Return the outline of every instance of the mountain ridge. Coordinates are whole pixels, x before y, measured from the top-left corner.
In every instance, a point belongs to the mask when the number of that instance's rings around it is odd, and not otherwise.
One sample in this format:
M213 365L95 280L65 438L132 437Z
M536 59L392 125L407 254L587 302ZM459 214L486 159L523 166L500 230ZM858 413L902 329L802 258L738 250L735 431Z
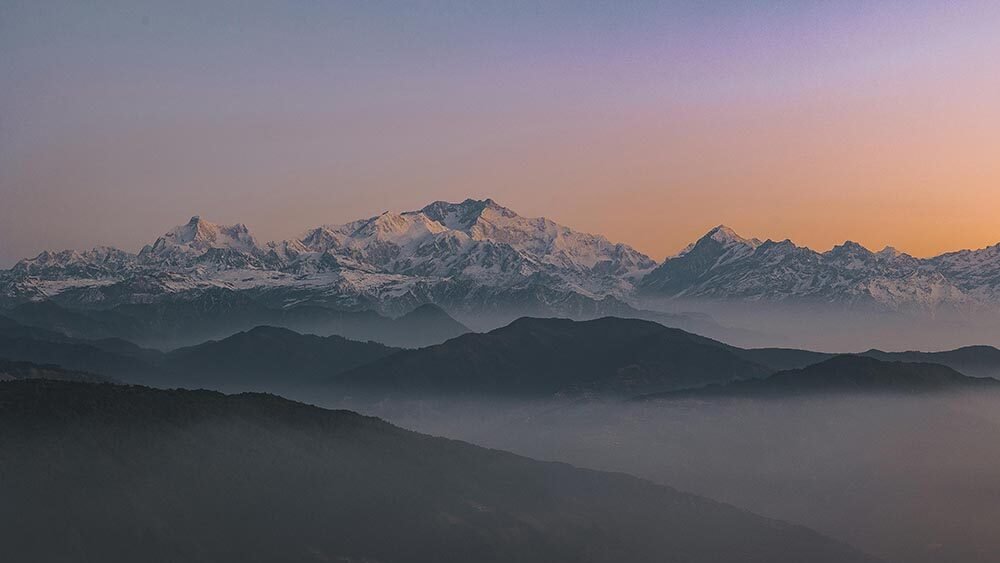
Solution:
M909 394L987 388L1000 389L1000 379L970 377L942 364L887 361L861 355L839 355L805 367L781 371L761 379L725 382L694 388L641 396L640 400L683 398L699 398L817 396L848 393L884 393Z
M877 252L849 240L824 252L797 245L790 240L775 241L743 238L727 227L718 226L677 255L670 257L643 278L638 287L639 293L646 296L679 299L711 299L774 302L797 301L853 304L865 303L892 310L903 308L930 309L940 306L1000 305L1000 256L1000 245L979 250L967 250L919 259L888 246Z
M84 251L43 252L0 273L0 306L53 298L72 306L99 308L160 301L217 289L245 292L276 306L304 303L354 310L370 309L394 317L425 303L433 303L467 319L498 318L483 325L490 328L521 316L620 314L621 304L634 309L645 299L847 304L871 307L881 311L1000 308L1000 244L977 250L962 250L919 259L890 247L874 252L850 240L823 253L785 240L745 238L723 224L715 227L685 249L660 263L627 245L571 229L543 217L524 217L488 198L454 203L439 200L413 211L388 211L365 219L316 227L293 239L259 244L245 224L219 225L195 216L134 254L106 246Z
M772 372L766 367L743 358L723 343L649 321L608 317L587 321L526 317L487 333L469 333L435 346L414 350L403 351L343 373L329 380L329 384L377 394L395 394L399 393L527 397L544 399L562 396L627 396L712 382L765 376Z
M621 298L632 293L636 281L657 263L628 245L612 243L602 236L578 232L544 218L525 218L489 199L454 203L436 201L416 211L390 212L348 223L315 227L296 239L259 244L245 225L217 225L195 215L188 223L171 229L136 254L115 249L42 253L0 274L0 305L54 297L74 306L101 307L148 302L214 288L253 292L256 297L280 305L305 302L349 309L371 309L394 317L425 303L435 303L451 310L467 310L474 315L483 311L515 309L521 313L567 311L579 307L572 303L581 299L599 311L607 298Z

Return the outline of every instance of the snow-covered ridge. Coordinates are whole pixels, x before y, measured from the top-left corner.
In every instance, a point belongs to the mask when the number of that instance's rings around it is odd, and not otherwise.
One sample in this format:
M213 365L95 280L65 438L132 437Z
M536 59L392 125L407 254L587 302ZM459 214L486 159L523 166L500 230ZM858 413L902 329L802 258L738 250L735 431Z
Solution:
M888 247L876 253L851 240L822 253L791 242L745 238L721 224L659 266L646 255L598 235L582 233L543 218L526 218L490 199L458 202L436 201L418 210L385 213L348 223L318 226L291 240L259 244L245 225L218 225L196 217L172 229L136 254L105 247L84 251L44 252L0 274L0 303L59 296L89 304L154 301L164 295L215 287L279 295L282 304L316 301L339 306L374 308L394 313L427 302L471 311L512 306L539 313L528 304L577 309L638 300L642 297L716 299L785 302L802 300L841 303L868 303L887 308L957 306L1000 306L1000 245L919 259Z
M321 288L326 298L380 302L386 300L437 301L435 294L446 294L448 299L492 299L501 293L505 299L537 299L539 295L574 294L597 300L610 296L622 298L634 292L634 282L657 265L652 259L623 244L615 244L598 235L581 233L543 218L525 218L491 200L468 200L459 203L435 202L417 211L388 212L367 219L310 229L295 239L259 245L245 225L218 225L197 217L168 231L135 255L112 249L58 254L44 253L34 259L22 261L5 275L31 283L36 295L50 296L69 290L88 288L87 300L101 300L112 282L119 294L129 295L140 278L144 300L152 286L167 292L180 292L199 287L218 286L239 289L299 288L314 292ZM108 254L116 256L114 264L109 264Z
M799 246L788 240L778 242L744 238L721 225L676 256L669 258L643 279L640 285L640 292L659 297L787 302L799 300L850 303L872 303L889 308L933 308L944 305L968 306L1000 303L1000 246L974 251L963 251L926 259L918 259L888 246L876 253L855 242L848 241L823 253Z

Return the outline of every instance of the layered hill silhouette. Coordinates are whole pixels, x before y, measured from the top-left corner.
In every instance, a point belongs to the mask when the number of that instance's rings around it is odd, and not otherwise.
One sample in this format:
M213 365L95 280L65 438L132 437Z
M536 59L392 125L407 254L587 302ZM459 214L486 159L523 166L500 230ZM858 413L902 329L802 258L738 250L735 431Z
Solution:
M191 386L210 381L213 385L230 384L279 384L283 382L294 385L303 385L324 380L338 373L381 359L399 350L378 343L352 341L339 336L323 337L297 333L287 329L262 326L227 338L173 351L165 355L162 361L163 368L171 373L173 383L183 386Z
M345 391L386 395L472 395L535 398L578 396L633 397L765 377L788 371L828 367L833 354L792 349L743 349L648 321L610 317L589 321L525 318L488 333L468 333L435 346L409 350L334 336L322 337L277 327L261 326L224 338L164 353L117 338L81 339L43 328L27 326L0 316L0 358L59 366L66 370L87 372L126 382L164 387L206 388L284 392L292 387L317 386ZM1000 351L990 347L970 347L947 352L886 353L874 350L849 358L904 359L956 369L963 375L988 376L1000 371ZM437 308L424 307L413 312L412 320L399 320L400 327L412 322L417 328L429 318L440 317ZM842 359L845 368L864 373L874 364Z
M109 562L228 561L537 562L770 562L855 563L869 560L859 552L809 531L624 475L594 472L417 434L346 411L329 411L262 394L225 395L206 391L162 391L142 387L42 381L0 382L0 458L5 476L0 482L0 536L5 556L13 561L87 560Z
M858 355L886 361L897 361L915 363L932 363L947 366L971 377L1000 377L1000 349L990 346L969 346L946 351L934 352L908 351L904 352L890 352L874 349L869 350ZM839 354L784 348L763 348L747 349L733 348L736 352L746 359L765 365L777 371L802 368L834 357Z
M324 337L297 333L286 329L261 326L218 341L211 341L167 353L139 347L121 339L88 340L70 337L50 330L24 326L0 316L0 358L45 364L107 376L123 382L168 387L213 388L238 386L274 390L317 383L344 371L392 354L399 350L373 342L358 342L335 336Z
M114 382L108 378L86 372L67 370L53 364L37 364L29 362L12 361L0 358L0 381L39 379L62 381L69 381L99 383L109 383Z
M989 377L996 378L1000 377L1000 350L991 346L969 346L953 350L937 352L921 352L917 351L897 352L887 352L873 349L864 353L865 356L888 361L919 362L935 363L949 366L969 376L976 377Z
M596 320L579 322L563 319L522 318L505 327L483 334L470 333L436 346L401 352L345 373L333 380L337 383L382 392L481 394L538 397L592 393L615 395L632 395L737 379L763 377L773 372L766 367L742 358L727 346L706 338L646 321L608 317Z
M60 365L68 369L92 371L128 382L169 387L212 387L246 385L256 389L286 389L288 385L338 384L354 388L413 393L478 393L545 398L560 394L596 393L609 395L634 394L747 377L763 377L774 370L741 358L722 343L647 321L611 318L582 322L563 319L524 319L487 334L467 334L440 345L416 350L400 350L372 342L357 342L336 336L320 337L275 327L258 327L223 339L163 353L116 339L86 340L6 320L0 327L0 357ZM421 315L436 315L434 310L423 307Z
M269 307L243 293L213 288L188 299L177 299L152 303L127 304L108 309L83 310L65 307L51 301L28 302L3 312L5 316L24 325L47 329L78 338L118 338L155 348L172 348L188 346L219 339L262 325L282 327L297 331L325 335L336 335L355 340L380 342L387 345L406 347L420 347L438 343L470 331L435 305L422 305L397 318L386 317L372 311L345 311L316 306Z
M887 393L908 394L984 388L1000 389L1000 381L990 378L980 378L968 377L949 367L937 364L884 361L864 356L850 355L841 355L804 368L782 371L762 379L751 381L739 381L645 396L645 399L661 398L740 397L819 395L853 393L865 394L874 393Z
M55 331L22 325L6 317L0 317L0 358L33 363L56 365L66 370L87 372L131 382L149 382L165 379L165 374L160 366L161 352L145 349L119 339L109 339L89 340L70 337Z

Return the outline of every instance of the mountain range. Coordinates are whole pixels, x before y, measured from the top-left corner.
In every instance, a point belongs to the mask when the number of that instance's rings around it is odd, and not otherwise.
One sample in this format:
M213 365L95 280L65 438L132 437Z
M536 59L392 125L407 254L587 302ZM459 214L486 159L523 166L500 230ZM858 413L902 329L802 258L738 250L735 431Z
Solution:
M118 338L85 339L22 324L0 316L0 359L39 364L42 371L55 368L86 373L86 381L105 376L122 382L163 387L206 388L230 391L253 390L309 396L354 396L365 399L462 396L542 400L562 398L625 398L736 381L761 379L782 372L811 367L839 357L831 354L793 349L745 349L649 321L608 317L585 322L554 318L523 318L487 333L467 333L440 344L417 349L402 349L339 337L302 334L280 327L260 326L224 338L166 352L145 348ZM1000 350L983 346L936 353L891 353L871 350L858 357L893 365L904 360L907 366L930 364L960 372L965 376L985 378L1000 376ZM79 379L80 375L52 373L60 379Z
M773 372L770 368L741 357L738 352L717 341L648 321L608 317L589 321L524 318L488 333L470 333L435 346L393 354L335 376L331 381L348 387L404 395L452 395L548 398L559 396L628 396L738 379L763 377Z
M582 320L610 316L645 318L744 345L803 343L785 323L774 329L769 325L722 316L722 324L694 311L716 313L697 304L822 305L888 314L919 312L938 314L938 324L948 311L992 314L1000 304L1000 245L919 259L888 247L876 253L850 241L822 253L790 242L744 238L725 226L717 227L679 253L659 262L628 246L566 227L544 218L526 218L490 199L433 203L415 211L391 212L344 224L318 226L291 240L260 244L245 225L217 225L196 216L134 253L106 247L83 251L44 252L0 272L0 310L46 300L79 311L153 311L148 317L169 316L166 309L195 310L224 306L234 310L322 310L399 317L424 304L435 304L473 330L490 330L523 316L557 316ZM302 327L253 312L247 322L187 338L176 326L158 327L168 346L184 346L265 324L298 329ZM406 337L382 340L385 344L416 347L441 342L441 338L408 341ZM971 326L948 344L961 345L983 331ZM943 323L940 330L918 342L921 346L950 334ZM354 338L360 334L343 330L328 332ZM893 327L880 325L875 333L889 334ZM821 328L827 333L840 325Z
M444 301L479 308L507 300L552 298L629 299L637 291L675 297L710 297L779 300L799 298L829 301L871 301L886 305L1000 302L1000 244L980 250L964 250L922 260L888 247L875 253L850 240L823 253L790 242L743 238L725 226L717 227L662 264L626 245L613 243L598 235L581 233L543 218L525 218L491 200L467 200L459 203L435 202L417 211L389 213L340 225L325 225L306 231L297 239L259 244L245 225L220 226L195 216L186 224L173 228L135 254L106 246L84 251L45 252L19 262L4 274L4 296L9 300L50 297L70 291L66 298L93 305L110 302L142 302L158 295L214 286L270 292L278 288L298 288L314 302L324 292L322 300L392 311L411 308L413 303Z
M92 339L76 338L55 331L22 325L10 319L0 317L0 362L7 362L10 378L44 377L52 379L110 381L106 376L125 383L176 387L275 391L321 383L342 372L377 360L401 350L373 342L359 342L334 335L325 337L298 333L282 328L262 326L217 341L213 340L165 353L158 350L145 348L117 338Z
M652 259L623 244L615 244L600 236L581 233L542 218L525 218L489 199L457 203L435 202L419 210L401 213L390 212L341 225L325 225L310 230L293 240L259 244L244 225L222 226L194 217L184 225L173 228L136 254L104 247L86 251L44 252L34 258L20 261L2 275L2 295L8 303L54 298L71 305L105 308L126 303L144 303L218 287L249 292L259 301L280 306L309 303L351 310L369 309L396 316L424 303L438 303L459 311L517 310L522 311L551 310L583 313L617 307L619 299L632 293L635 281L657 264Z
M639 284L639 292L649 296L694 299L716 299L773 302L800 301L826 303L868 304L891 310L906 309L931 309L941 306L994 306L1000 303L1000 244L979 250L963 250L926 259L916 258L890 247L874 252L857 243L848 241L824 253L798 246L789 240L775 241L744 238L721 224L674 257L669 258L643 278Z
M398 347L419 347L439 343L470 331L435 305L425 304L397 318L389 318L372 311L341 311L319 306L299 305L283 308L268 307L255 301L244 294L224 289L214 289L186 299L153 303L120 305L110 309L72 309L50 301L26 302L4 311L5 318L20 324L86 339L125 339L143 346L166 349L190 346L214 339L220 339L263 325L285 328L324 336L337 335L360 341L371 340Z

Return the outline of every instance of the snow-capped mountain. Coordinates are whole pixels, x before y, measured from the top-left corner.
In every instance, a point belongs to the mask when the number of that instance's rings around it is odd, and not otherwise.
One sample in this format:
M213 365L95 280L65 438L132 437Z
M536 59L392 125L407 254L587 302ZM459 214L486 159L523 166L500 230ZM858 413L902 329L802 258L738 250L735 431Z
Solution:
M175 227L156 240L153 244L145 246L139 253L137 258L139 263L146 266L168 269L190 267L200 264L225 268L258 268L263 266L262 261L266 253L260 248L246 226L242 224L229 226L219 225L203 220L198 216L194 216L187 224Z
M918 259L889 247L875 253L857 243L848 241L826 252L818 252L785 240L778 242L742 238L726 226L718 226L677 256L669 258L640 282L640 292L646 295L690 299L729 299L772 302L804 301L833 303L874 304L884 308L932 308L944 305L968 305L977 302L997 302L996 284L985 288L981 281L1000 280L1000 254L995 250L965 251L930 259Z
M97 247L87 251L66 250L58 252L44 251L34 258L21 260L10 271L18 277L35 277L45 279L70 279L74 278L95 279L117 276L132 270L137 266L136 255L115 248L107 247Z
M524 218L488 199L483 201L468 200L459 204L436 202L418 211L399 213L387 212L375 217L342 225L330 225L311 230L297 240L273 245L275 252L288 265L298 268L307 263L312 272L345 268L388 274L476 281L494 285L506 285L537 274L551 274L575 290L594 295L621 293L628 289L619 279L643 273L656 265L652 259L624 245L611 243L604 237L577 232L544 218Z
M497 310L513 305L528 311L564 308L588 308L587 303L619 303L634 292L634 283L657 265L652 259L625 245L612 243L600 236L580 233L543 218L525 218L489 199L457 203L435 202L419 210L400 213L391 212L341 225L326 225L309 230L297 239L259 245L245 225L221 226L196 217L170 230L136 255L110 248L83 252L46 253L20 262L4 275L7 301L56 297L93 306L156 300L158 294L170 295L214 287L251 291L280 304L319 302L357 308L369 308L395 313L429 301L465 310L481 308Z
M86 251L44 252L0 274L0 304L54 298L64 303L106 308L124 303L146 303L218 288L244 292L273 306L310 303L399 314L424 303L436 303L451 311L471 315L563 314L572 316L615 315L646 298L852 304L894 310L949 307L994 309L1000 306L1000 245L919 259L888 247L876 253L850 241L822 253L784 241L744 238L725 226L717 227L660 265L640 252L597 235L581 233L543 218L525 218L492 200L467 200L460 203L435 202L416 211L390 212L343 224L318 226L291 240L258 244L245 225L216 225L198 217L170 230L136 254L104 247Z

